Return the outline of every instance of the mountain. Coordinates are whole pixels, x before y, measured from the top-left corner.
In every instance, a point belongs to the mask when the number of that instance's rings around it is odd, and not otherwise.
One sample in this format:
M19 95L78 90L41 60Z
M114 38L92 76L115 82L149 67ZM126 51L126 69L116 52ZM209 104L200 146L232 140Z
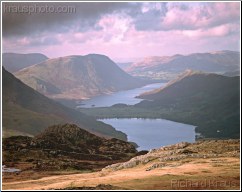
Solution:
M134 106L141 108L149 109L155 111L163 111L162 116L164 118L195 125L197 126L196 131L205 137L228 138L239 138L240 132L240 77L228 77L216 74L187 71L187 72L175 80L170 82L167 86L141 95L139 97L147 100L141 102Z
M96 134L103 136L110 137L114 137L125 140L127 139L126 135L121 132L117 131L112 127L108 125L98 121L94 118L88 116L75 110L68 108L42 95L36 91L29 87L24 84L3 68L2 71L2 109L3 113L2 117L3 121L3 134L13 133L15 135L20 133L25 134L35 135L41 132L45 128L49 126L54 124L65 123L69 122L74 123L83 128Z
M48 59L48 57L42 54L38 53L21 54L19 53L3 53L2 58L2 64L5 68L8 71L12 73L16 72L22 69L36 64L44 61Z
M70 56L51 59L33 66L26 68L15 73L16 77L18 78L26 84L41 93L51 98L60 99L80 99L87 98L103 94L108 94L117 91L135 88L144 85L144 81L137 79L129 75L122 70L111 60L107 56L95 54L91 54L83 56Z
M54 125L47 128L44 131L32 138L24 136L16 136L3 139L3 161L5 166L14 159L18 159L15 163L16 166L22 170L21 164L23 163L32 165L32 169L40 171L51 170L55 171L72 169L81 170L92 170L99 169L99 170L107 165L117 162L128 160L136 155L137 151L133 145L124 141L116 139L105 139L90 133L74 124L64 124L60 125Z
M146 58L142 61L134 63L131 67L126 70L128 72L133 75L138 76L148 76L153 78L168 79L168 80L176 78L177 74L181 73L188 69L199 71L219 73L222 73L230 71L239 71L240 67L240 53L235 51L216 51L218 52L202 53L195 53L187 55L179 55L179 54L171 56L165 56L161 57L159 56Z
M222 75L230 77L240 76L240 71L229 71L227 72L226 72Z

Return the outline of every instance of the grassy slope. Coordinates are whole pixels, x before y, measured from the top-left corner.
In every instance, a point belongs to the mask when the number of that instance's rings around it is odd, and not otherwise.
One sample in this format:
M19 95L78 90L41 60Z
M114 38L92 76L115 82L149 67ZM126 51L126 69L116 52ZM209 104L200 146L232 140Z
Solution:
M53 124L66 122L75 123L79 126L94 133L104 136L112 137L116 137L125 140L127 136L121 132L116 131L114 128L109 125L96 121L95 119L77 111L66 107L58 103L51 100L35 91L31 88L23 84L20 80L16 79L13 75L9 73L3 68L3 125L4 131L11 130L16 130L22 132L34 135L44 129L48 126Z

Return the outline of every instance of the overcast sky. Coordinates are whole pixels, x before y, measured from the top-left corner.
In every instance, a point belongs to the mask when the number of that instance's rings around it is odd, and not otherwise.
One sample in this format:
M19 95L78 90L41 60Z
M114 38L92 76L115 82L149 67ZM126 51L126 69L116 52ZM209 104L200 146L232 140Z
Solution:
M41 3L5 3L3 6L3 52L13 52L24 53L37 52L42 53L50 57L56 57L70 55L84 55L90 53L95 53L104 54L115 60L123 59L130 60L133 58L179 54L187 54L195 52L207 52L219 50L234 50L239 51L240 33L240 2L208 2L194 3L190 2L182 3L175 2L167 3L162 2L156 3L129 3ZM24 6L22 5L41 6L47 5L52 6L72 6L76 9L75 13L17 13L14 9L10 10L8 6Z

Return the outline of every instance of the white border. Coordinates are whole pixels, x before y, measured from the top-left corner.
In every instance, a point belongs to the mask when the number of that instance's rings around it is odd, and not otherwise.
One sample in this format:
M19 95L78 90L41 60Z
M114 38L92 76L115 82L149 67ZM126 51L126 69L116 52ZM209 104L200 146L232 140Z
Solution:
M1 112L0 110L1 118L1 130L0 134L1 138L1 144L0 142L1 148L1 155L0 153L1 159L1 175L0 179L1 179L0 183L1 183L0 189L2 192L2 132L3 134L2 129L2 55L3 51L2 32L2 19L3 11L2 13L3 3L13 3L18 2L23 3L21 2L30 3L43 2L47 3L58 2L64 2L69 3L76 2L74 3L89 2L118 2L116 3L121 2L210 2L208 3L217 2L242 2L237 0L233 1L214 0L212 1L191 1L187 0L181 1L158 1L160 0L154 1L146 1L148 0L140 1L102 1L104 0L98 1L64 1L66 0L60 1L37 1L13 1L9 0L11 1L1 1L1 66L0 64L1 70L1 104ZM241 113L241 66L240 68L240 115ZM240 31L240 38L239 42L240 50L240 64L241 62L241 28ZM125 190L128 191L153 191L155 190ZM241 26L241 3L240 5L240 28ZM229 190L232 191L240 191L241 189L241 182L240 185L240 190ZM226 190L210 190L213 191L228 191ZM240 131L241 129L241 114L240 116ZM178 190L164 190L167 191L180 191ZM241 165L240 163L240 175L241 178ZM67 191L78 191L76 190L64 190ZM15 191L13 190L3 190L6 191ZM240 141L241 139L241 130L240 132ZM240 161L241 159L241 150L240 152ZM16 190L19 191L27 191L25 190ZM37 191L44 191L42 190L34 190ZM188 190L191 191L198 191L196 190ZM240 143L240 150L241 148L241 141ZM100 191L98 190L91 190L94 191ZM122 190L115 190L118 191L124 191ZM155 191L160 191L161 190L157 190ZM183 191L188 191L186 190L185 190Z

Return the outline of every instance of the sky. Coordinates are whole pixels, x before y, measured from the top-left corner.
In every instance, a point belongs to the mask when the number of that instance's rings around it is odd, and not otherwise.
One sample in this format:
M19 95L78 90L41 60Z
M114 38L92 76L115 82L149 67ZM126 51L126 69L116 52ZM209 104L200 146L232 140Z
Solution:
M109 2L49 3L3 3L2 12L2 38L3 52L30 53L42 53L51 58L70 55L85 55L91 53L103 54L108 56L116 61L129 61L144 57L155 56L164 56L178 54L188 54L198 52L207 52L223 50L229 50L240 51L240 2L125 2L113 3ZM67 13L68 6L73 10Z

